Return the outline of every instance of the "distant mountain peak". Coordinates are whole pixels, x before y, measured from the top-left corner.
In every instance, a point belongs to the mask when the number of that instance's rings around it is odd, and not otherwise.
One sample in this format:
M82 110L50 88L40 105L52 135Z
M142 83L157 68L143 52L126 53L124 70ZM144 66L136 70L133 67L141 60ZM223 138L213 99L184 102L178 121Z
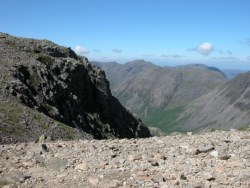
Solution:
M156 66L154 67L158 66L149 61L146 61L142 59L137 59L139 60L134 60L126 63L123 65L135 65L133 66L137 65L141 65L152 66Z

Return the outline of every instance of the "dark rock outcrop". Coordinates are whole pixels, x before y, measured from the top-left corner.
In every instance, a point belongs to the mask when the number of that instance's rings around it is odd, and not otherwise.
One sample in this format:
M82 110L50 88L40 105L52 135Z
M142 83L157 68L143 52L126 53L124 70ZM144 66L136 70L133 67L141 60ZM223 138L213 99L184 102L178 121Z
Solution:
M109 138L122 138L145 137L150 136L149 130L143 123L124 108L116 98L112 96L109 87L109 82L106 80L104 71L96 67L88 62L87 58L78 56L69 48L62 47L46 40L39 40L20 38L14 37L6 34L0 33L0 41L1 45L0 50L0 63L4 79L0 84L2 87L2 98L10 97L18 103L19 102L48 116L71 127L77 128L92 135L96 139ZM9 93L13 96L8 95Z

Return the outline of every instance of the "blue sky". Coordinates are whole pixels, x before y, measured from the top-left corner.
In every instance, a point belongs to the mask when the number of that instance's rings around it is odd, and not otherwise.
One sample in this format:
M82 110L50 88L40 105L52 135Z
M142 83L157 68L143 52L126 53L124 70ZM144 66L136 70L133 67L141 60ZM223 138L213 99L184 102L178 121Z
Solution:
M44 0L40 1L28 0L7 0L1 2L0 11L0 31L18 36L42 39L47 39L59 44L70 47L82 55L84 55L91 60L124 62L136 59L144 59L160 65L174 65L192 63L201 63L222 68L246 69L250 71L250 26L249 22L250 14L250 0L128 0Z

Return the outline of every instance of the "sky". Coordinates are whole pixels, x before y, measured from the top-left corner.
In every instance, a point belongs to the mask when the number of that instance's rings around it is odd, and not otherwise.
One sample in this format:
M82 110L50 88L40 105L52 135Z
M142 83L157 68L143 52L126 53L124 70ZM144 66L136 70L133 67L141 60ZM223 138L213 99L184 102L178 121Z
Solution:
M41 39L48 39L60 45L70 47L80 55L84 55L90 60L105 62L112 61L123 63L133 60L142 59L152 62L159 65L177 65L193 63L205 64L211 66L215 66L222 69L233 69L250 70L250 26L249 22L250 14L250 0L69 0L43 0L39 1L31 0L2 0L0 7L0 32L8 33L16 36Z

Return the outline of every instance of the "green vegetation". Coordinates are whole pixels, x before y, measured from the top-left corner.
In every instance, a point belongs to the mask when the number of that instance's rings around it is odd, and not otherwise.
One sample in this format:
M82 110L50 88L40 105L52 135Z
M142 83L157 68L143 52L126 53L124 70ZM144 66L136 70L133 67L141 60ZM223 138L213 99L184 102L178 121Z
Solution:
M39 78L37 74L31 74L29 77L29 79L32 85L37 86L39 83Z
M238 131L249 131L250 129L250 128L246 126L247 127L244 127L238 128Z
M40 56L39 56L37 60L48 65L54 63L55 60L51 57L50 56L42 55Z
M179 132L181 131L178 127L179 124L181 124L181 122L185 122L189 117L190 116L185 116L182 118L178 119L180 113L183 112L184 108L185 107L179 107L165 111L163 110L157 110L150 115L150 116L143 119L146 124L150 126L159 128L160 129L164 132L169 133L178 131Z
M14 134L15 135L20 136L24 134L24 130L20 127L19 122L21 116L23 111L22 110L22 109L17 106L7 104L3 103L0 103L0 113L4 114L4 118L3 116L2 121L0 128L0 131L6 132L10 134ZM11 125L12 126L7 126L7 125Z
M215 128L212 128L211 127L210 132L214 132L218 129Z
M7 45L12 48L17 48L17 47L16 43L12 41L10 41L6 42Z
M72 129L74 129L62 123L60 123L59 126L65 131L68 136L69 139L73 140L77 138L75 134Z

